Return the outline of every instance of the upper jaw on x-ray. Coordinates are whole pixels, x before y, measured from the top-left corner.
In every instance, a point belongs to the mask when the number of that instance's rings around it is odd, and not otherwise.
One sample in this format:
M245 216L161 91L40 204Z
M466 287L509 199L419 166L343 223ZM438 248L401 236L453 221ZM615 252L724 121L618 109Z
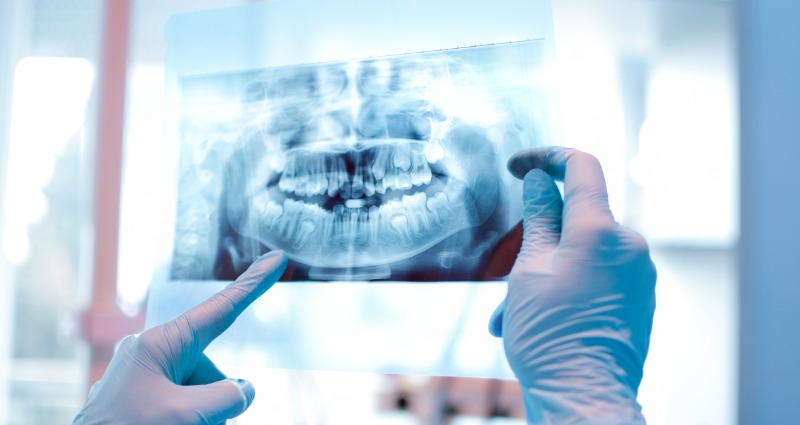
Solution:
M273 249L283 249L292 260L320 269L352 269L389 265L420 254L458 232L481 225L493 214L499 195L495 152L482 127L457 116L458 106L451 103L479 101L469 68L450 57L423 60L390 59L283 68L263 75L248 84L241 100L258 131L228 175L226 190L227 215L234 230Z

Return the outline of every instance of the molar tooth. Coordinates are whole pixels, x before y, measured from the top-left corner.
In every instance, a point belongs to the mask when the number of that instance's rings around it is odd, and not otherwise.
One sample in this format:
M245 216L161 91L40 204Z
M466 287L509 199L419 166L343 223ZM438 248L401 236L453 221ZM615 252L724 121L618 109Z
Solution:
M278 187L281 191L286 192L293 192L295 188L294 178L290 177L283 173L280 178Z
M409 227L409 221L406 215L399 213L396 214L391 217L391 225L397 233L399 233L402 239L403 245L411 245L413 241L412 238Z
M432 173L427 161L422 153L418 151L412 152L412 163L411 178L413 186L421 186L430 183L432 177Z
M312 220L307 218L302 221L298 226L297 230L297 234L293 242L293 246L295 249L299 249L303 247L308 241L316 228L316 226Z
M388 147L384 146L379 146L381 147L376 148L375 158L374 158L370 168L375 179L379 180L383 179L386 173L389 163L389 155L390 153Z
M450 179L444 189L444 192L448 200L452 205L457 206L463 205L466 201L466 197L467 195L466 191L467 189L465 184L459 180L454 179Z
M281 215L274 225L276 233L284 239L292 239L294 235L297 225L296 219L302 208L301 203L288 198L284 203L283 207L285 214Z
M392 168L387 170L387 174L384 180L384 184L387 189L390 188L396 190L405 190L409 189L413 186L411 178L408 174L403 172L396 168Z
M400 169L404 171L408 171L411 167L411 151L410 146L406 143L396 143L394 151L392 158L392 162L395 167Z
M428 214L426 208L426 200L427 196L423 191L412 195L405 195L402 197L402 201L406 215L407 215L412 229L416 235L421 235L425 233L426 229L430 229L430 222L428 218Z

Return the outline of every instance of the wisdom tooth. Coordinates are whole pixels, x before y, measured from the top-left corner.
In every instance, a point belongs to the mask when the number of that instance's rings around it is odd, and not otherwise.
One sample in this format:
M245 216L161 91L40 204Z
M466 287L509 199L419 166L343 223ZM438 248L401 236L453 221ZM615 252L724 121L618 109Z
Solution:
M439 192L434 196L428 198L427 203L428 209L440 224L448 224L455 216L449 205L445 193Z
M466 201L466 191L467 189L465 184L459 180L450 179L444 189L444 192L450 204L457 206L463 205Z
M425 145L424 151L425 157L428 162L432 164L437 162L444 157L444 151L442 147L438 141L432 140Z
M285 164L285 160L282 154L276 151L270 154L268 162L271 169L276 172L283 172Z

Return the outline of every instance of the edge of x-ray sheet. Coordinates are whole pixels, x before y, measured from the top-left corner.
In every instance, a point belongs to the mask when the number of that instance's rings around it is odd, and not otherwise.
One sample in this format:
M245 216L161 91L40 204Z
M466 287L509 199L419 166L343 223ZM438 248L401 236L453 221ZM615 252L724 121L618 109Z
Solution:
M381 56L536 39L552 40L552 14L549 0L500 0L496 1L474 0L384 0L380 1L348 0L327 1L313 0L278 0L228 9L192 13L172 17L166 28L167 54L167 73L178 75L233 71L308 63L327 62L375 56Z
M505 284L496 282L396 283L325 282L321 283L278 283L209 348L209 354L217 363L261 367L506 378L513 378L503 352L502 341L489 335L486 323L495 306L506 294ZM166 29L166 64L167 122L177 123L177 80L186 76L409 53L526 40L545 40L544 46L552 55L552 20L549 0L493 1L343 0L339 1L279 0L227 9L192 13L172 17ZM173 318L227 285L225 281L173 281L169 277L172 246L158 246L160 260L148 296L147 323L148 328ZM178 164L178 143L168 143L163 154ZM167 140L178 140L177 125L167 128ZM175 220L174 202L161 210ZM172 234L175 222L170 222L163 231ZM166 185L162 190L173 191L177 185Z
M380 283L374 284L335 282L319 283L278 283L245 311L229 330L211 344L206 353L219 365L297 369L330 370L379 373L482 377L512 379L513 375L504 356L502 340L491 336L487 329L488 320L497 304L505 296L506 288L504 283ZM155 283L148 306L147 320L149 325L165 322L200 302L225 286L227 282L183 281L178 284L167 282Z

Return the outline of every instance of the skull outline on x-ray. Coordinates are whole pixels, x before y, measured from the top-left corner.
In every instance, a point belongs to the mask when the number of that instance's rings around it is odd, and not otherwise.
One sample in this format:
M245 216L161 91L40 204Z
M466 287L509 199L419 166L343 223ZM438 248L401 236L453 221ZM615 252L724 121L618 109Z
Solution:
M282 249L302 269L297 278L425 280L472 280L480 253L496 239L507 225L496 209L503 195L498 177L497 143L489 133L502 115L482 90L479 78L468 65L446 54L428 54L418 58L400 57L270 69L245 85L240 102L251 126L227 169L221 205L220 247L215 266L216 278L233 278L261 253L269 249Z

